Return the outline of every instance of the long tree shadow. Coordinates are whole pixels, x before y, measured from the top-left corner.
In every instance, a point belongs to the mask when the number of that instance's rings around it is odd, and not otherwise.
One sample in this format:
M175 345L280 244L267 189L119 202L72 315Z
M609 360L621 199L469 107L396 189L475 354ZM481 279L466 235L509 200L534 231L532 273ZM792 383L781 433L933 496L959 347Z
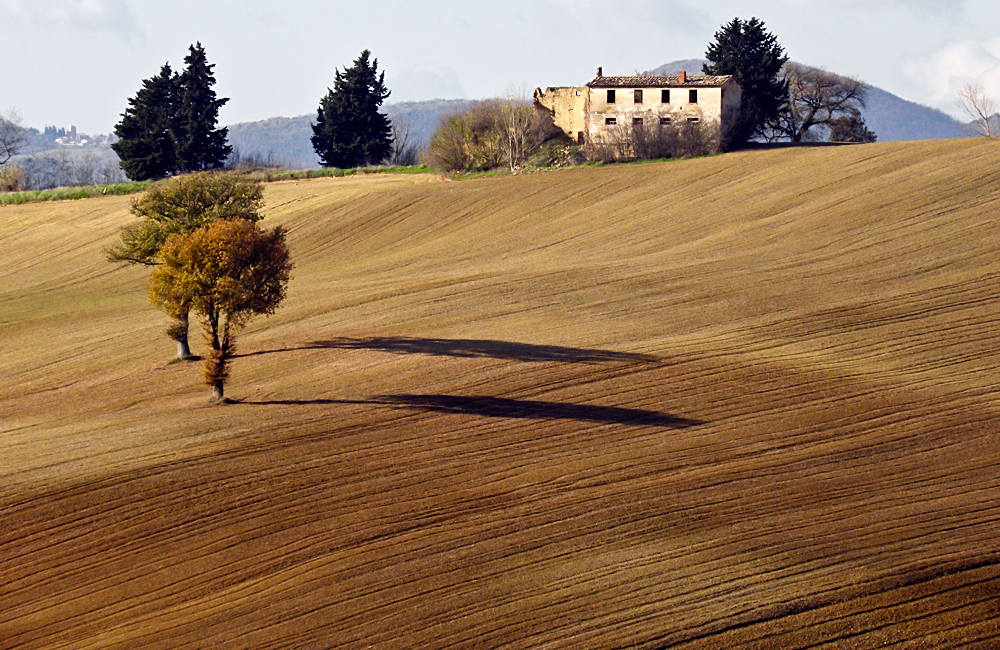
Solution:
M604 350L524 343L496 340L416 338L408 337L380 337L350 338L344 337L327 340L317 340L296 349L376 350L394 354L417 354L465 358L490 358L529 362L555 362L591 364L613 362L640 362L653 363L660 360L652 355ZM250 353L243 356L252 356L292 350L288 349Z
M530 400L521 400L483 396L425 395L398 394L381 396L370 401L375 403L432 412L466 414L488 417L545 420L563 419L601 423L643 425L677 429L691 428L705 422L650 410L629 408Z

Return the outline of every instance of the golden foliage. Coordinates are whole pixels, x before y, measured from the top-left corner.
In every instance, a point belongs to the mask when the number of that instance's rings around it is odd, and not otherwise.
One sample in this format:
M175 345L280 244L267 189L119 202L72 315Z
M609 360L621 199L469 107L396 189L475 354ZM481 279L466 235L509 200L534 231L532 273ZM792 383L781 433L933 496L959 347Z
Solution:
M205 376L207 381L219 389L227 374L227 362L235 348L235 333L255 314L272 314L284 298L292 264L285 240L285 231L280 226L270 231L262 230L256 223L241 219L219 219L191 233L170 235L156 256L160 263L150 277L149 290L151 302L175 317L188 309L202 315L207 340L213 351L206 360Z

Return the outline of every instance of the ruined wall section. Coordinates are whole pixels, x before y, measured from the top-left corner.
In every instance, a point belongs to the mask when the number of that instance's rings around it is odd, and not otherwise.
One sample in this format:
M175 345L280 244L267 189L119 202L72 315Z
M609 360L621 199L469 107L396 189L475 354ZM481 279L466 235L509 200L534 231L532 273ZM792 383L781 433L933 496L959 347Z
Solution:
M585 87L548 87L544 92L540 89L534 90L534 101L536 109L542 109L549 112L555 125L575 142L582 144L585 139L587 131L587 101L589 89Z

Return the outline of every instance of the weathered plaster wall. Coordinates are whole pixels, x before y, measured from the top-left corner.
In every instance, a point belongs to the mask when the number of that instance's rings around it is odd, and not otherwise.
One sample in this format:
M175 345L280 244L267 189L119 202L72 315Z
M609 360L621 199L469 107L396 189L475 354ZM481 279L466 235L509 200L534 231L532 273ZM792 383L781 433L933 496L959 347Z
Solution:
M617 125L628 124L640 117L648 127L658 124L661 117L668 117L673 124L681 124L691 120L719 122L722 118L724 100L729 105L732 100L722 87L670 87L670 103L662 103L662 87L642 88L642 103L635 102L635 88L615 88L615 103L609 103L607 88L592 88L588 126L591 139L595 141L606 139L610 128L606 123L608 118L616 119ZM689 90L697 90L697 103L690 103ZM737 108L739 100L738 94L735 98Z
M554 124L575 141L582 142L587 130L587 110L586 105L588 89L584 87L549 87L544 92L539 89L535 90L534 98L537 106L541 106L551 112Z

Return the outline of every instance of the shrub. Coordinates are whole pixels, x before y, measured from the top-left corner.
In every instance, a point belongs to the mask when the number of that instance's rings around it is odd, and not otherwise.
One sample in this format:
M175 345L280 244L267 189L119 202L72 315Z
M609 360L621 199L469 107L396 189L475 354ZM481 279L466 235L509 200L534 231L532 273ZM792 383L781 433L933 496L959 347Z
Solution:
M504 99L495 98L478 102L466 112L444 116L431 139L426 156L428 164L442 171L487 171L505 166L514 171L551 136L551 118L534 109L526 100L510 98Z
M604 162L616 162L665 158L683 158L719 152L719 129L715 123L685 122L679 125L647 124L622 124L609 131L607 137L591 144L591 158Z
M0 168L0 192L17 192L22 190L23 172L23 168L19 166L11 165Z

